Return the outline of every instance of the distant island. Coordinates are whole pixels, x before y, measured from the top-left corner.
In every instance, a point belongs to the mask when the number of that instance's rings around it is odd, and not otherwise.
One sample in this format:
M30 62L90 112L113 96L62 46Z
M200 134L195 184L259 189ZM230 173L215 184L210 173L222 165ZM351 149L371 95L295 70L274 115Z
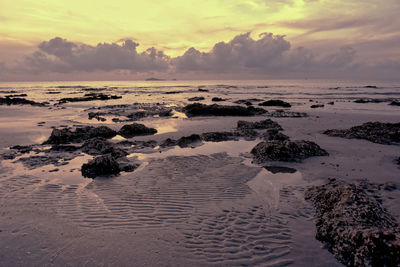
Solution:
M165 79L161 79L153 77L149 77L151 78L147 78L146 81L165 81Z

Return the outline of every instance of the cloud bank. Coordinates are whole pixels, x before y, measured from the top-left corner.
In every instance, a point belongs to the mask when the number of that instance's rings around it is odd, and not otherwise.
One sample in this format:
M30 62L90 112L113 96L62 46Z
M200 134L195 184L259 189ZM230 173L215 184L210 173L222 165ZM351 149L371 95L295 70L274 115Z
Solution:
M357 58L357 51L350 46L338 47L329 52L319 53L304 47L292 47L291 43L282 35L275 35L271 33L260 34L257 39L251 37L250 32L236 36L228 42L220 42L215 44L212 49L206 52L202 52L193 47L186 50L183 55L172 58L153 47L140 52L136 51L139 44L131 40L125 40L121 43L100 43L95 46L72 42L58 37L40 43L36 51L25 56L22 60L12 67L6 68L0 63L0 72L18 73L21 77L25 74L45 75L51 73L71 74L76 73L103 73L123 71L132 74L139 74L143 75L155 73L161 75L192 79L198 77L206 78L210 77L214 78L218 75L232 75L238 79L252 77L264 78L269 77L335 77L368 76L372 74L381 75L383 69L386 76L399 72L400 62L394 59L384 60L371 64L364 63L362 58Z

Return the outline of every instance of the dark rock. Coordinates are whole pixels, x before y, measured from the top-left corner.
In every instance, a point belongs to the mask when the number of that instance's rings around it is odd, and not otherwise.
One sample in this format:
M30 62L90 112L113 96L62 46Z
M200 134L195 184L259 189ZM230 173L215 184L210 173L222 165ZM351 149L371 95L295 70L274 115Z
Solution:
M281 166L265 166L264 168L274 174L279 173L293 173L297 172L297 170L293 168Z
M261 103L259 103L259 106L272 106L287 107L291 107L291 104L283 101L281 100L269 100Z
M314 104L316 105L311 105L310 108L321 108L325 106L322 104Z
M18 145L16 145L9 148L12 149L16 150L20 153L22 153L22 154L31 152L33 148L31 145L24 146Z
M225 101L225 99L217 97L213 97L212 100L214 102L218 102Z
M200 144L202 141L200 135L196 134L193 134L189 136L185 136L178 139L177 144L179 146L182 148L186 147L193 146Z
M10 94L12 95L8 95L4 96L7 98L14 97L25 97L28 95L26 94Z
M295 118L308 117L307 113L299 112L295 112L284 110L278 109L280 110L276 110L270 113L269 112L269 116L279 118Z
M395 218L386 211L375 197L370 195L362 186L355 184L349 184L339 180L333 179L329 179L326 183L320 186L314 186L307 190L305 195L306 199L312 202L316 210L317 215L316 224L317 231L316 238L327 245L328 250L333 253L339 261L348 266L400 266L400 230Z
M55 166L60 166L68 164L68 162L67 161L72 159L76 156L74 155L65 156L57 155L35 155L33 156L20 158L16 161L20 162L26 167L30 169L34 169L40 167L51 164Z
M330 102L329 102L326 104L332 105L336 104L332 101Z
M273 121L270 119L265 119L265 120L254 122L245 121L241 121L241 120L237 122L237 128L240 129L275 129L282 130L282 128L278 123Z
M309 157L316 156L325 156L329 154L326 151L322 149L316 144L314 142L301 140L293 141L286 140L284 141L273 140L271 141L261 142L254 147L251 151L256 162L263 163L269 161L286 161L290 162L295 161L300 161Z
M120 173L121 170L119 165L115 158L110 154L108 154L104 155L98 156L91 160L87 163L83 164L81 168L81 172L84 177L93 178L98 177L96 176L109 175L116 174Z
M107 120L103 117L100 117L105 114L98 112L89 112L88 115L89 120L92 120L94 118L98 120L99 121L105 121Z
M250 99L243 99L235 101L234 102L234 103L239 104L252 105L252 102L260 102L264 100L262 99L252 98Z
M152 135L158 132L157 131L157 130L153 128L149 128L142 124L134 123L133 124L125 125L119 130L118 134L126 138L130 138L135 136Z
M235 140L236 139L233 133L229 132L208 132L202 134L202 138L204 141L215 142L220 142L224 141Z
M160 145L160 147L168 147L177 145L177 141L170 138L168 138L165 140Z
M61 144L76 143L80 143L88 139L96 137L110 138L114 137L117 133L113 130L105 126L94 127L92 126L87 126L83 127L77 127L74 132L69 128L57 129L53 129L52 133L48 140L43 143L46 144Z
M0 154L3 159L6 160L10 160L14 159L19 155L16 151L12 150L8 150L10 151L5 151L4 153Z
M147 116L149 115L144 111L138 111L127 115L127 117L131 119L132 120L138 120Z
M101 101L116 99L120 99L123 97L121 96L113 95L109 95L93 93L88 93L90 94L86 94L82 97L67 98L63 98L59 100L59 104L63 104L69 102L81 102L90 101L103 100Z
M193 98L188 98L188 101L200 101L206 99L203 97L191 97Z
M367 98L369 99L358 99L353 102L356 103L360 103L362 104L367 103L380 103L389 101L386 99L373 99Z
M280 132L279 133L279 129L270 129L266 131L262 136L265 140L272 141L272 140L283 141L291 139L286 135Z
M399 106L400 106L400 101L393 101L388 105Z
M164 92L164 94L178 94L183 92L181 91L171 91L167 92Z
M198 88L198 91L201 92L209 92L209 90L200 88Z
M397 161L397 164L400 165L400 156Z
M85 141L81 148L82 148L82 151L90 155L94 155L109 154L115 158L125 157L128 153L125 151L119 148L114 144L101 137L96 137Z
M367 85L368 86L364 86L364 88L370 88L375 89L379 87L375 86Z
M163 110L159 111L158 115L161 117L168 117L172 115L172 109L165 109L167 110Z
M39 103L31 100L23 99L25 98L20 98L0 97L0 105L25 105L40 106L44 106L47 104L43 103Z
M368 122L359 126L355 126L351 128L346 130L340 129L335 129L327 130L323 133L330 136L336 136L340 137L347 138L365 139L375 143L384 144L400 144L400 123L390 123L372 122Z
M205 105L200 103L188 104L183 110L188 117L203 116L251 116L263 114L267 112L266 110L260 108L248 107L247 108L240 106L226 106L214 104L212 105Z

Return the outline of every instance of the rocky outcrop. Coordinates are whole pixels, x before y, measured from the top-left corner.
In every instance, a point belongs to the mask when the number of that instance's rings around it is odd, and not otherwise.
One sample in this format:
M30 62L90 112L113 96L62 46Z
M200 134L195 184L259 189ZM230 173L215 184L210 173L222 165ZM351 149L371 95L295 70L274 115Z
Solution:
M204 97L191 97L193 98L188 98L188 101L201 101L205 99Z
M5 96L7 97L0 97L0 105L23 105L42 106L46 106L46 103L39 103L31 100L23 99L25 98L20 98Z
M386 211L377 199L368 192L372 190L358 184L349 184L339 180L333 179L329 179L326 183L320 186L314 186L307 190L305 195L306 199L312 202L316 210L317 215L316 222L317 233L316 238L327 245L328 249L334 254L339 261L348 266L400 266L400 230L395 218Z
M183 108L184 113L189 117L202 116L251 116L260 115L266 113L267 111L261 108L248 107L236 106L229 106L213 104L214 105L207 105L198 103L194 103L188 105Z
M368 122L359 126L355 126L349 129L344 130L340 129L335 129L327 130L323 133L330 136L335 136L339 137L348 138L365 139L375 143L384 144L400 144L400 123L390 123L372 122Z
M207 133L203 133L202 136L201 136L204 141L213 142L220 142L225 141L234 140L238 139L234 136L234 134L230 132L205 132Z
M259 103L259 106L272 106L287 107L291 107L291 104L281 100L267 100L269 101L265 101L261 103Z
M295 141L283 140L285 141L277 140L273 140L271 141L261 142L254 147L251 151L253 155L254 160L258 163L264 163L270 161L284 161L293 162L300 161L309 157L316 156L325 156L329 154L315 143L310 141L299 140Z
M100 93L101 94L95 93L90 93L86 94L82 97L67 98L63 98L59 100L59 104L63 104L69 102L80 102L93 101L100 100L105 101L103 100L121 99L122 97L123 96L111 95L107 95Z
M282 128L277 122L273 121L270 119L266 119L264 120L255 122L243 121L241 120L237 122L237 128L240 129L273 129L282 130Z
M98 177L96 176L109 175L116 174L120 173L121 170L119 165L116 159L110 154L105 154L107 155L102 155L98 156L91 160L87 163L83 164L81 168L81 172L84 177L93 178Z
M94 127L92 126L87 126L83 127L77 127L74 131L70 128L57 129L53 129L53 130L48 140L43 143L46 144L58 144L79 143L83 142L86 140L96 137L110 138L114 137L117 133L113 130L105 126Z
M108 141L104 138L100 137L96 137L85 141L81 148L83 152L84 152L90 155L96 155L109 154L115 158L125 157L128 153L122 149L117 147L116 145Z
M135 136L152 135L158 132L157 131L157 130L153 128L149 128L142 124L134 123L133 124L125 125L118 131L118 134L126 138L130 138Z

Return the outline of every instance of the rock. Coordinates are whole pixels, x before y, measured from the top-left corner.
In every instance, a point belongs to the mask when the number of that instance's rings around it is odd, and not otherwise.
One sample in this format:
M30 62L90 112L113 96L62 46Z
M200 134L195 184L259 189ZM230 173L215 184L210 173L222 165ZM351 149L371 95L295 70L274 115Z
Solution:
M307 113L299 112L295 112L283 110L279 109L280 110L276 110L270 113L269 112L269 116L273 117L282 118L286 118L288 117L293 118L308 117Z
M400 101L393 101L388 105L399 106L400 106Z
M282 128L278 123L273 121L270 119L266 119L264 120L255 122L243 121L241 120L237 122L237 128L240 129L273 129L282 130Z
M164 94L178 94L183 92L181 91L167 91L169 92L164 92Z
M316 105L311 105L310 108L321 108L325 106L322 104L314 104Z
M250 107L234 106L226 106L214 104L212 105L207 105L199 103L189 104L189 105L185 106L183 110L188 117L203 116L251 116L263 114L267 112L266 110L259 108Z
M191 97L193 98L188 98L188 101L200 101L206 99L203 97Z
M12 150L7 150L9 151L6 151L1 154L0 154L3 159L6 160L10 160L15 159L18 155L18 153L17 152Z
M160 147L168 147L177 145L177 141L170 138L168 138L165 140L160 145Z
M200 88L198 88L198 91L201 92L209 92L209 90Z
M236 140L236 139L233 133L229 132L207 132L202 134L202 138L204 141L215 142L219 142L232 140Z
M103 117L100 116L105 114L98 112L89 112L88 115L88 119L91 120L94 118L98 120L99 121L105 121L107 120Z
M23 153L28 153L32 151L33 147L30 145L23 146L19 145L16 145L9 148L12 149L16 150L20 153L25 154Z
M142 124L134 123L133 124L125 125L118 131L118 134L126 138L130 138L135 136L152 135L158 132L157 131L157 130L153 128L149 128Z
M326 103L329 105L334 105L335 104L332 100L331 102Z
M55 166L60 166L68 164L67 160L68 161L74 158L76 156L71 154L72 155L36 155L28 157L19 158L17 161L20 162L26 167L30 169L34 169L40 167L51 164Z
M263 163L269 161L286 161L290 162L295 161L300 161L309 157L316 156L326 156L329 154L324 150L322 149L316 144L314 142L301 140L293 141L286 140L282 141L278 140L273 140L271 141L261 142L254 147L251 151L256 162L259 163Z
M259 103L259 106L272 106L287 107L291 107L291 104L283 101L281 100L269 100L261 103Z
M340 129L333 129L327 130L323 133L330 136L334 136L341 137L350 139L352 138L361 139L365 139L375 143L384 144L400 144L400 123L390 123L372 122L368 122L359 126L355 126L350 128L346 130Z
M26 94L10 94L12 95L8 95L4 96L7 98L14 97L25 97L28 95Z
M333 179L329 179L326 183L320 186L313 186L306 191L305 198L313 203L317 213L316 226L317 229L316 238L327 245L328 250L335 255L339 261L348 266L400 266L400 230L395 218L386 211L375 197L370 195L363 187L356 184L349 184L339 180Z
M120 173L121 170L119 165L115 158L110 154L108 154L104 155L98 156L91 160L87 163L83 164L81 168L81 172L84 177L93 178L98 177L96 176L109 175L116 174Z
M293 168L281 166L265 166L264 168L274 174L279 173L293 173L297 172L297 170Z
M43 143L46 144L58 144L79 143L84 142L85 140L96 137L110 138L114 137L117 133L113 130L105 126L94 127L92 126L87 126L83 127L78 127L73 131L69 128L57 129L53 129L52 133L48 140Z
M356 103L360 103L362 104L367 103L377 103L386 102L389 100L385 99L372 99L369 98L365 99L358 99L353 102Z
M225 99L217 97L213 97L212 100L214 102L218 102L225 101Z
M82 151L90 155L94 155L109 154L115 158L125 157L128 153L122 149L119 148L114 144L101 137L95 137L84 142L82 146Z
M248 106L253 104L251 103L253 102L260 102L264 100L262 99L253 98L249 99L242 99L235 101L234 102L234 103L239 104L244 104Z
M397 161L397 164L400 165L400 156Z
M4 97L0 97L0 105L24 105L41 106L46 106L46 103L40 103L22 98L16 98Z
M370 88L375 89L379 87L375 86L367 85L368 86L364 86L364 88Z
M69 102L78 102L93 101L100 100L105 101L103 100L121 99L122 97L123 96L111 95L107 95L100 93L101 94L93 93L90 93L86 94L82 97L67 98L63 98L59 100L59 104L63 104Z
M269 141L274 140L283 141L291 139L286 135L280 132L279 133L279 129L270 129L266 131L262 136L264 140L268 140Z
M179 146L182 148L186 147L199 145L202 141L200 135L196 134L193 134L189 136L185 136L178 139L177 144Z

